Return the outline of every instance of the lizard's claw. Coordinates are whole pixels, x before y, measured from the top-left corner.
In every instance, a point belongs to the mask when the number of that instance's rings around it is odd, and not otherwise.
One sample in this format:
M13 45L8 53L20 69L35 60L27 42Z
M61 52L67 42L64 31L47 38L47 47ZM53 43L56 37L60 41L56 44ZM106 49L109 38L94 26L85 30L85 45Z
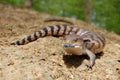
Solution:
M88 69L92 69L92 64L88 63L86 63L85 66L87 66Z

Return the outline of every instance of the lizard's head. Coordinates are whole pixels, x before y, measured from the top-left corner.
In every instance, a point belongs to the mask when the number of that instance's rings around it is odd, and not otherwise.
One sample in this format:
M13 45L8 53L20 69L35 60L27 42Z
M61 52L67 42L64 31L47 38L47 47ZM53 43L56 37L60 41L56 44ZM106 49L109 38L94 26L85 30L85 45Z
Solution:
M76 55L82 55L82 52L83 48L82 50L83 46L83 42L82 38L78 35L74 34L69 34L71 35L67 35L65 38L65 40L62 45L63 45L63 46L67 53L70 53Z

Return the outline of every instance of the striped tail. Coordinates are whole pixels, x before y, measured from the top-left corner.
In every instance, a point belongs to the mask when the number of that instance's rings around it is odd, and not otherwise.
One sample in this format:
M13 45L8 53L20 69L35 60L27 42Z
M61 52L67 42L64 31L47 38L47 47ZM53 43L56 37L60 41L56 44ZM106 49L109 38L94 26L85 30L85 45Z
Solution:
M37 31L30 35L22 39L15 42L11 43L11 45L23 45L36 40L39 38L45 37L48 36L54 36L54 37L58 36L56 37L68 35L72 32L75 33L79 30L79 28L73 27L71 27L67 25L55 25L53 26L48 26L39 30L40 31Z

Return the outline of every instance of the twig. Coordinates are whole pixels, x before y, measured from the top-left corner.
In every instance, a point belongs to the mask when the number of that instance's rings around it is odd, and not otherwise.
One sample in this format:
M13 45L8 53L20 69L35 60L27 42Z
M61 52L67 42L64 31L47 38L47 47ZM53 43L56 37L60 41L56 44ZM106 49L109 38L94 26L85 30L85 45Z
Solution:
M51 21L63 22L69 23L70 25L74 25L74 23L73 22L63 18L49 18L43 21L46 22L53 22Z

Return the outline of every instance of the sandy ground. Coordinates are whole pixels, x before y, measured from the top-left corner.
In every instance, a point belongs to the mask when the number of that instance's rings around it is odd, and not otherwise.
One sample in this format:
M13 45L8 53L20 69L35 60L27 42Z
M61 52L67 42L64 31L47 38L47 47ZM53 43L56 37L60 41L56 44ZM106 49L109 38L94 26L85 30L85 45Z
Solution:
M49 25L60 24L64 24L62 23L56 22L44 23L43 21L47 18L53 16L44 13L40 13L30 9L20 8L15 8L8 5L2 4L0 4L0 80L120 80L120 36L116 35L115 33L109 32L106 31L95 26L87 24L87 23L77 20L69 19L74 22L74 24L80 26L78 27L89 29L89 30L102 33L105 36L106 40L106 46L102 54L98 55L97 54L96 64L94 65L92 70L89 70L85 69L85 63L88 62L88 57L84 56L78 56L68 55L65 51L61 45L61 40L57 38L51 37L49 37L41 38L35 41L25 45L21 46L14 46L10 45L10 43L26 36L36 31L42 27Z

